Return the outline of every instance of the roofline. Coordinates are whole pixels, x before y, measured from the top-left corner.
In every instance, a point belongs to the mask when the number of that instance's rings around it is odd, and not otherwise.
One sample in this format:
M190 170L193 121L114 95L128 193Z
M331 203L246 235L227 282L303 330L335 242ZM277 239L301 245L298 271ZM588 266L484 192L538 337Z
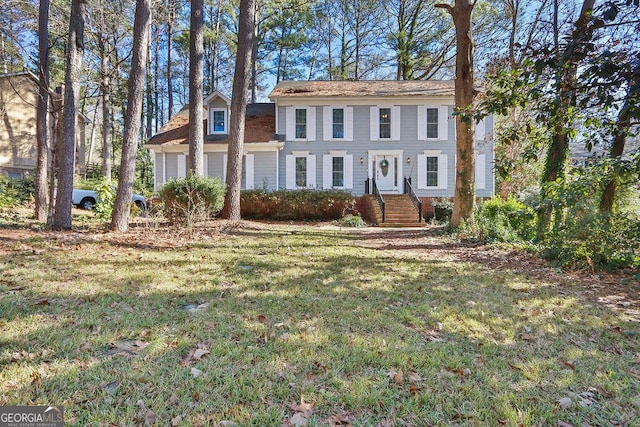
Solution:
M223 99L227 104L229 107L231 103L231 99L218 90L216 89L213 91L208 95L204 98L203 103L208 103L211 99L215 98L216 95ZM206 109L206 104L205 107Z

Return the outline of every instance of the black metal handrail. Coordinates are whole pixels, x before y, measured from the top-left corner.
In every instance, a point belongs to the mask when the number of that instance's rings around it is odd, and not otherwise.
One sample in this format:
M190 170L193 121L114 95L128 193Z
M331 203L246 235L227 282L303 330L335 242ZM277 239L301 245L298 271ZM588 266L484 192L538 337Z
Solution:
M404 194L408 195L411 200L418 211L418 222L421 223L422 219L422 202L420 198L416 194L411 184L411 178L404 177Z
M365 181L365 190L366 194L373 194L376 198L381 210L382 214L382 222L384 223L386 218L385 207L386 203L382 195L378 189L375 179L371 178Z

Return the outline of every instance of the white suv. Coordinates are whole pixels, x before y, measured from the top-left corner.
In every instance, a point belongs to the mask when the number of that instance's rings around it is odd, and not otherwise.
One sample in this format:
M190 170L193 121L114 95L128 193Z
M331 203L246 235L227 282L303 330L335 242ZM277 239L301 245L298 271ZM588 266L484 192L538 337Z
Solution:
M77 206L78 208L88 210L92 210L99 200L98 196L96 191L92 190L77 189L73 189L72 198L72 204ZM146 200L144 196L136 194L133 194L132 200L140 210L145 211L147 207Z

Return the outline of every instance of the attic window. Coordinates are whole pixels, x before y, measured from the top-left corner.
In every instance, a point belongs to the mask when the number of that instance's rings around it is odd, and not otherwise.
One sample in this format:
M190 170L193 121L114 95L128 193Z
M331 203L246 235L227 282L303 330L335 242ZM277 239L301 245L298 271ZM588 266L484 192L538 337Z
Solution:
M216 132L221 132L221 133L225 132L225 113L223 110L213 111L213 131Z

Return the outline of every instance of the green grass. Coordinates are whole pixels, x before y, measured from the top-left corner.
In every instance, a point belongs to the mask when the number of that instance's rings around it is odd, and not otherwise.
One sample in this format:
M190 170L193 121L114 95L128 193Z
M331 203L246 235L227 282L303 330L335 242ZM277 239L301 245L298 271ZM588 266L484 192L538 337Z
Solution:
M22 233L6 230L0 240L0 405L64 404L66 420L77 425L142 425L146 419L139 400L155 415L156 425L216 425L225 419L243 426L278 426L295 414L290 406L303 400L314 405L307 425L327 425L335 415L356 425L557 425L559 420L574 425L640 424L640 353L638 324L626 315L594 304L574 281L552 282L508 271L495 271L480 262L461 261L445 250L446 237L416 236L412 250L372 248L370 234L354 230L330 230L311 227L270 226L213 232L192 238L138 230L125 237L88 233ZM198 360L188 361L188 354L198 346L210 352ZM570 408L561 408L557 401L568 396L573 401ZM203 373L194 378L192 367ZM578 402L587 395L592 403Z

